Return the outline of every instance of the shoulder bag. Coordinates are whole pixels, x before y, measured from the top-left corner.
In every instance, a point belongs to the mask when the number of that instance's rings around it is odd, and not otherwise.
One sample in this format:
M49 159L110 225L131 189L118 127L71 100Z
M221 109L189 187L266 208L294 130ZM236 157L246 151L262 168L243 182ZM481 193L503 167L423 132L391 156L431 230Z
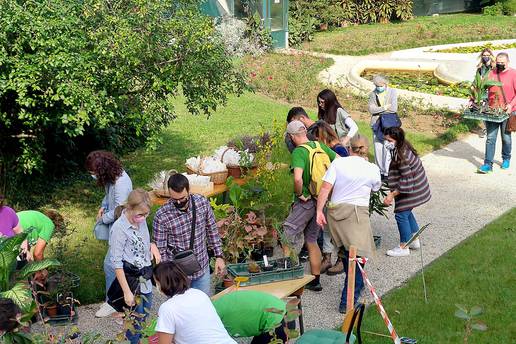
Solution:
M507 120L506 128L506 132L510 133L516 131L516 113L511 113L510 115L509 113L509 117ZM501 87L501 89L504 100L505 105L509 104L507 101L505 93L503 87L503 83ZM499 82L501 82L501 79L499 73L497 73L497 77Z
M189 249L179 252L174 255L173 259L188 277L201 270L201 267L195 254L193 250L194 242L195 238L196 216L196 208L194 199L192 197L192 218L191 235Z

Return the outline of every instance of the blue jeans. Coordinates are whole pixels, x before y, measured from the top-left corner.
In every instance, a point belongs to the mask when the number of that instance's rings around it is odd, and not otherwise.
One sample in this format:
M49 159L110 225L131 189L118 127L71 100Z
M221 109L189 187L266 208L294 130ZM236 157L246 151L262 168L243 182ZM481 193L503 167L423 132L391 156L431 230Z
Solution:
M343 246L339 254L343 259L345 275L345 279L344 286L342 292L340 304L340 308L346 308L347 302L347 296L348 274L349 252ZM361 292L364 287L364 283L362 275L358 267L356 267L355 272L355 279L354 300L355 306L358 302ZM365 264L359 264L364 268ZM359 256L356 257L359 258Z
M206 295L211 296L211 280L210 275L209 266L204 270L204 274L198 278L194 280L194 278L191 282L191 287L195 289L197 289L203 291Z
M502 160L510 160L511 156L512 142L511 133L506 133L507 120L500 123L490 122L486 122L487 138L486 143L484 164L492 166L495 153L497 135L500 128L501 139L502 141Z
M114 281L116 278L115 270L112 264L110 254L109 248L108 250L105 257L103 267L105 275L105 279L106 287L105 285L106 295L106 301L107 299L107 293L111 285Z
M150 310L152 306L152 293L145 294L140 294L141 298L140 303L136 305L134 312L144 316L136 319L134 325L135 330L141 330L140 323L144 323L148 315L148 310ZM137 332L133 334L130 330L126 330L126 336L127 340L129 340L131 344L138 344L141 338L141 334Z
M395 213L395 217L400 235L400 243L407 243L410 239L414 233L415 233L420 229L413 214L411 210L401 212Z

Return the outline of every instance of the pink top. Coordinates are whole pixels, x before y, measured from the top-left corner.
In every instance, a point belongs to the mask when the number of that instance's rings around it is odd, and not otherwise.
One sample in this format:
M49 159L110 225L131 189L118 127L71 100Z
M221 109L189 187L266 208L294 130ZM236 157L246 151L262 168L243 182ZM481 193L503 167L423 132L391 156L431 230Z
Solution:
M2 206L0 209L0 236L4 236L11 237L15 235L13 229L18 225L19 221L15 211L11 208L7 206Z
M509 102L512 106L512 112L516 111L516 69L509 68L499 74L503 87L508 104ZM500 86L490 86L488 93L488 99L490 107L496 108L500 107L505 108L505 104L502 92ZM492 70L489 75L489 79L492 80L498 81L498 74L496 70Z

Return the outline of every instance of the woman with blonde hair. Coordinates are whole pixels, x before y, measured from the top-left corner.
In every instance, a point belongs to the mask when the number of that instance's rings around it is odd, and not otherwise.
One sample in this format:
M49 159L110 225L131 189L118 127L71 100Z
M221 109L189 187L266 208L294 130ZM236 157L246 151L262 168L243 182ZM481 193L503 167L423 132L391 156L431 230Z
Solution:
M116 209L115 214L119 216L112 226L109 243L110 247L109 255L117 277L108 290L108 304L120 313L126 309L133 309L140 316L136 316L134 327L138 331L140 322L144 321L152 304L152 266L151 261L153 256L158 264L160 260L159 254L153 255L151 249L150 236L146 221L151 209L151 203L148 193L142 189L135 189L129 193L126 203ZM125 337L132 343L138 343L141 335L128 330ZM136 295L140 295L140 303L136 303Z
M345 157L349 156L347 149L342 145L336 133L330 125L324 121L318 121L314 123L316 127L315 134L318 141L323 143L334 151L341 157Z
M479 63L477 64L477 68L476 73L480 74L481 77L485 77L490 71L496 67L495 55L494 54L492 50L488 48L484 48L480 54L479 55Z

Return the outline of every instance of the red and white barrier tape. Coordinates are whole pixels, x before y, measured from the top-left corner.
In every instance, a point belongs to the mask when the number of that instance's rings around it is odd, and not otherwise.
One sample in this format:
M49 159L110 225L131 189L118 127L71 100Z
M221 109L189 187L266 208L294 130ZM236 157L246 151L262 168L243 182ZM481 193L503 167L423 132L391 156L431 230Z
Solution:
M395 344L400 344L401 341L388 317L386 312L382 304L379 296L378 296L365 271L360 264L356 264L360 270L364 280L366 283L374 299L376 305L389 331L391 337ZM366 264L368 258L362 257L360 258L352 258L349 260L354 260L358 263Z

